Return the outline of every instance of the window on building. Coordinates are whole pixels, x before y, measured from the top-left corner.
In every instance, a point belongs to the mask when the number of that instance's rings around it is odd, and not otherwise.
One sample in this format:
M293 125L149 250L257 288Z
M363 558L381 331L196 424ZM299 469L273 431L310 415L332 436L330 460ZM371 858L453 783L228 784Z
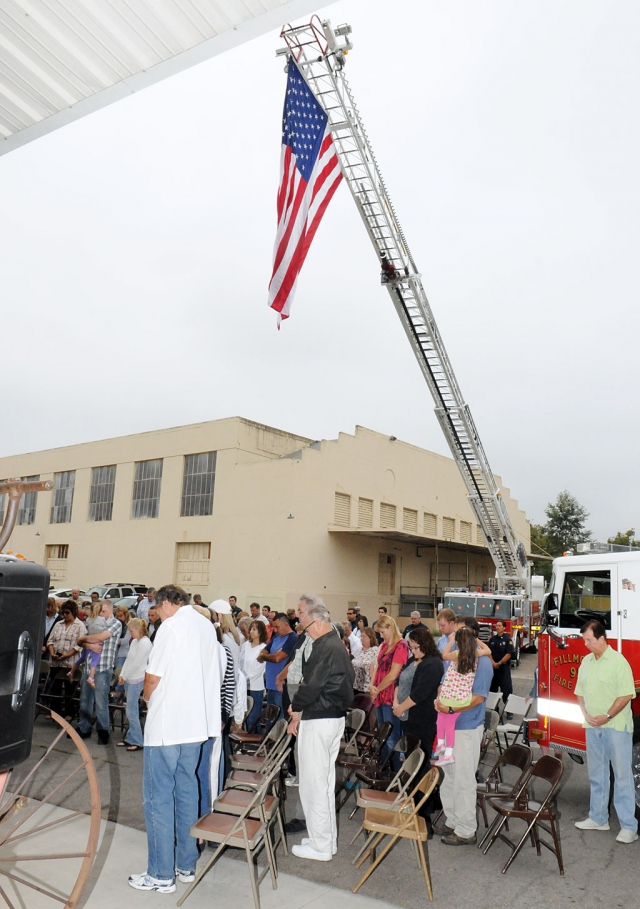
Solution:
M55 473L50 523L54 524L69 523L71 519L75 478L75 470Z
M462 521L460 523L460 541L465 542L472 543L472 525L470 522Z
M373 527L373 500L365 498L359 498L358 503L358 527Z
M453 540L455 537L455 519L448 517L443 517L443 536L445 540Z
M396 506L388 503L381 503L380 508L380 527L390 529L396 527Z
M418 527L418 514L417 510L407 508L403 508L403 528L405 532L417 533Z
M163 459L154 459L135 463L132 509L132 519L158 518L163 464Z
M424 534L431 537L437 537L437 516L434 514L425 512L423 516L424 524Z
M50 574L51 582L67 580L67 569L69 548L68 544L55 544L46 546L45 559L46 567Z
M379 553L378 580L378 595L393 595L395 592L395 576L396 558L394 554Z
M31 525L35 523L35 518L37 502L37 492L29 492L22 496L18 512L17 521L17 525ZM39 481L41 475L26 476L21 478L24 482L28 482Z
M351 496L347 494L336 492L334 499L334 524L340 526L350 526L350 516Z
M216 451L197 454L186 455L184 459L184 467L181 506L181 516L203 516L212 515L216 464Z
M176 581L177 585L209 586L210 570L210 562L211 542L200 543L176 543Z
M89 513L89 521L111 521L112 517L116 472L116 465L92 468Z

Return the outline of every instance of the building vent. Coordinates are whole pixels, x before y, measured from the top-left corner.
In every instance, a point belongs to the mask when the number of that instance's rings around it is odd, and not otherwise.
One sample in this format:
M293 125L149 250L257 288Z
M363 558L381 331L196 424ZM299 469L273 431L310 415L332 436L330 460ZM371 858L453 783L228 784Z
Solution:
M69 548L68 544L54 544L46 546L46 568L50 573L51 581L65 581L67 577L68 554Z
M478 523L476 526L476 543L483 546L487 544L481 527Z
M403 527L404 531L412 533L417 533L418 529L418 514L417 510L407 508L403 508Z
M350 495L337 492L335 493L334 510L334 525L349 527L350 525L350 509L351 499Z
M386 503L381 503L380 508L380 527L383 528L392 529L396 527L396 506Z
M209 585L210 569L210 560L211 542L200 542L198 543L176 543L176 583L179 585L204 587Z
M472 525L470 522L462 521L460 523L460 541L465 542L472 543Z
M454 540L455 536L455 519L448 517L443 517L443 536L445 540Z
M424 512L424 534L431 537L437 537L437 516L434 514Z
M373 500L364 498L359 498L358 503L358 527L369 528L373 527Z

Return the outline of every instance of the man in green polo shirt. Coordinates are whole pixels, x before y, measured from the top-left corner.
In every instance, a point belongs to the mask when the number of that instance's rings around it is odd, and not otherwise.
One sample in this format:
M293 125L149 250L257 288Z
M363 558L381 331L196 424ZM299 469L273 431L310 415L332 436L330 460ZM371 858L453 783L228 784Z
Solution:
M578 829L605 831L610 830L608 814L610 783L609 764L614 775L614 805L621 828L616 840L621 843L629 844L638 839L632 759L633 718L630 703L635 696L635 688L632 670L626 659L608 645L605 629L598 620L590 620L579 629L589 653L581 663L575 692L585 720L588 770L590 782L590 810L587 819L574 823Z

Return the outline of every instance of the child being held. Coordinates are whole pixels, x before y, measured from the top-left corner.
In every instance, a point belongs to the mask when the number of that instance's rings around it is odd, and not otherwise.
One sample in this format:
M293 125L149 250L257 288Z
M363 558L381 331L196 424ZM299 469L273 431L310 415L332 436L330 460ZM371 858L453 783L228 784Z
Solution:
M490 655L490 650L483 642L477 641L470 628L462 627L455 632L455 642L458 651L452 650L454 643L451 639L443 654L443 660L448 662L448 667L438 693L438 699L442 705L453 709L450 713L437 713L437 746L434 752L436 766L454 762L453 751L455 740L455 727L461 708L470 706L472 698L472 691L478 658L483 655Z
M95 673L101 656L102 646L101 644L91 646L100 648L97 652L87 647L84 648L80 657L75 663L74 666L67 675L72 679L76 669L88 660L90 660L90 669L87 682L91 687L95 687ZM91 617L86 621L87 635L99 634L107 629L107 624L105 619L99 615L102 607L99 601L91 605Z

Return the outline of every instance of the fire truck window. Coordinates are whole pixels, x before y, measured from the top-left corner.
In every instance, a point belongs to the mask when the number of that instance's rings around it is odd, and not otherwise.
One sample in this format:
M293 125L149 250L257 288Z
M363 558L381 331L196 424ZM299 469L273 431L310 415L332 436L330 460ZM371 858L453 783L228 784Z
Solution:
M496 619L511 619L511 601L507 599L502 599L496 598L495 603L494 614L493 614Z
M601 621L607 631L611 629L611 610L610 571L586 571L584 572L570 572L566 574L564 580L559 623L561 627L578 628L591 618Z
M445 606L452 609L457 615L464 616L473 616L475 609L475 597L450 595L445 596Z

